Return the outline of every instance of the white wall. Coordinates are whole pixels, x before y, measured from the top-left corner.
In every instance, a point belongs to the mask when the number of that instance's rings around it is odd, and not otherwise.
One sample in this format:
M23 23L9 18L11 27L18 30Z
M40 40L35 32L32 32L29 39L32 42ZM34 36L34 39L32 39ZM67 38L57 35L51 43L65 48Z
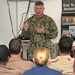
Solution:
M8 46L9 41L14 37L11 30L11 25L8 11L7 0L0 0L0 44L6 44ZM57 43L58 42L60 38L61 24L61 7L62 5L61 0L41 0L43 1L45 5L45 9L44 13L52 17L55 21L58 27L59 34L58 34L57 38L52 40L53 43ZM18 3L17 10L18 8L17 12L18 16L16 18L16 2L12 1L13 2L10 1L9 3L10 7L12 20L13 24L13 28L15 36L19 35L18 34L18 32L21 20L22 14L23 13L27 11L28 3L28 1L18 1ZM32 16L32 15L34 12L33 8L34 6L33 7L34 3L31 3L30 11L28 17ZM25 14L23 17L24 20L25 16ZM18 18L18 23L16 19Z

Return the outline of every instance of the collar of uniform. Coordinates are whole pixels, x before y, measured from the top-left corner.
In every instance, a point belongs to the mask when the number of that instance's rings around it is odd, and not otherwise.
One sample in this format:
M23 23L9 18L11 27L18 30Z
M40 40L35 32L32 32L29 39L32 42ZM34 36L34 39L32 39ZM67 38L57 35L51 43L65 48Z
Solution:
M70 55L67 55L63 56L57 56L56 60L57 59L62 59L67 58L72 59Z
M34 67L35 69L36 70L40 70L38 71L44 70L48 67L44 65L42 66L38 66Z
M70 55L65 55L67 56L58 56L54 59L51 60L51 62L56 61L60 60L58 59L63 59L68 58L66 59L71 60L72 59Z
M11 69L9 68L8 67L4 65L0 65L1 68Z
M18 58L11 58L10 56L9 61L10 62L14 61L12 62L17 61L22 61L22 59L17 57Z

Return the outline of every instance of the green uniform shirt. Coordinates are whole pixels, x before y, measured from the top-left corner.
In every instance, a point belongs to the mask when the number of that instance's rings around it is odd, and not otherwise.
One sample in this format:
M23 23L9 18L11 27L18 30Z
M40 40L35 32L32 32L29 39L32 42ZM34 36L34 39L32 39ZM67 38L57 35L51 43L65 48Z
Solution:
M43 46L49 49L51 53L54 52L52 42L51 44L51 39L55 39L57 37L58 33L58 29L56 25L56 24L52 18L44 14L42 18L39 20L38 21L35 15L31 17L27 20L29 24L29 28L26 32L24 29L24 27L20 36L21 37L25 38L28 37L30 38L30 44L28 48L28 59L32 58L33 52L35 49L36 48L40 46ZM44 26L46 33L44 34L37 33L36 30L37 27L42 27L42 24Z

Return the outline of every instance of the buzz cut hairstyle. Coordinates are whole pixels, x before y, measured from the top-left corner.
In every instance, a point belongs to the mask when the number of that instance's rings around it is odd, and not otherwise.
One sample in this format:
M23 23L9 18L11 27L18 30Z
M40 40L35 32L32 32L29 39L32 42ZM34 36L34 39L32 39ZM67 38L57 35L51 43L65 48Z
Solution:
M40 6L38 5L43 5L44 7L44 3L41 1L37 1L36 0L35 5Z

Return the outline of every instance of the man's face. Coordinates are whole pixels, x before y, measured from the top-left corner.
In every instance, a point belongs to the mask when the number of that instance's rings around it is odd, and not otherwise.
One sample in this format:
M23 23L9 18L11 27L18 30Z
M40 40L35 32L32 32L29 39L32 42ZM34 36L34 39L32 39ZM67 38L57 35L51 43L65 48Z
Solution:
M42 16L42 15L44 11L44 6L42 5L38 5L40 6L35 5L34 11L35 9L36 16Z

